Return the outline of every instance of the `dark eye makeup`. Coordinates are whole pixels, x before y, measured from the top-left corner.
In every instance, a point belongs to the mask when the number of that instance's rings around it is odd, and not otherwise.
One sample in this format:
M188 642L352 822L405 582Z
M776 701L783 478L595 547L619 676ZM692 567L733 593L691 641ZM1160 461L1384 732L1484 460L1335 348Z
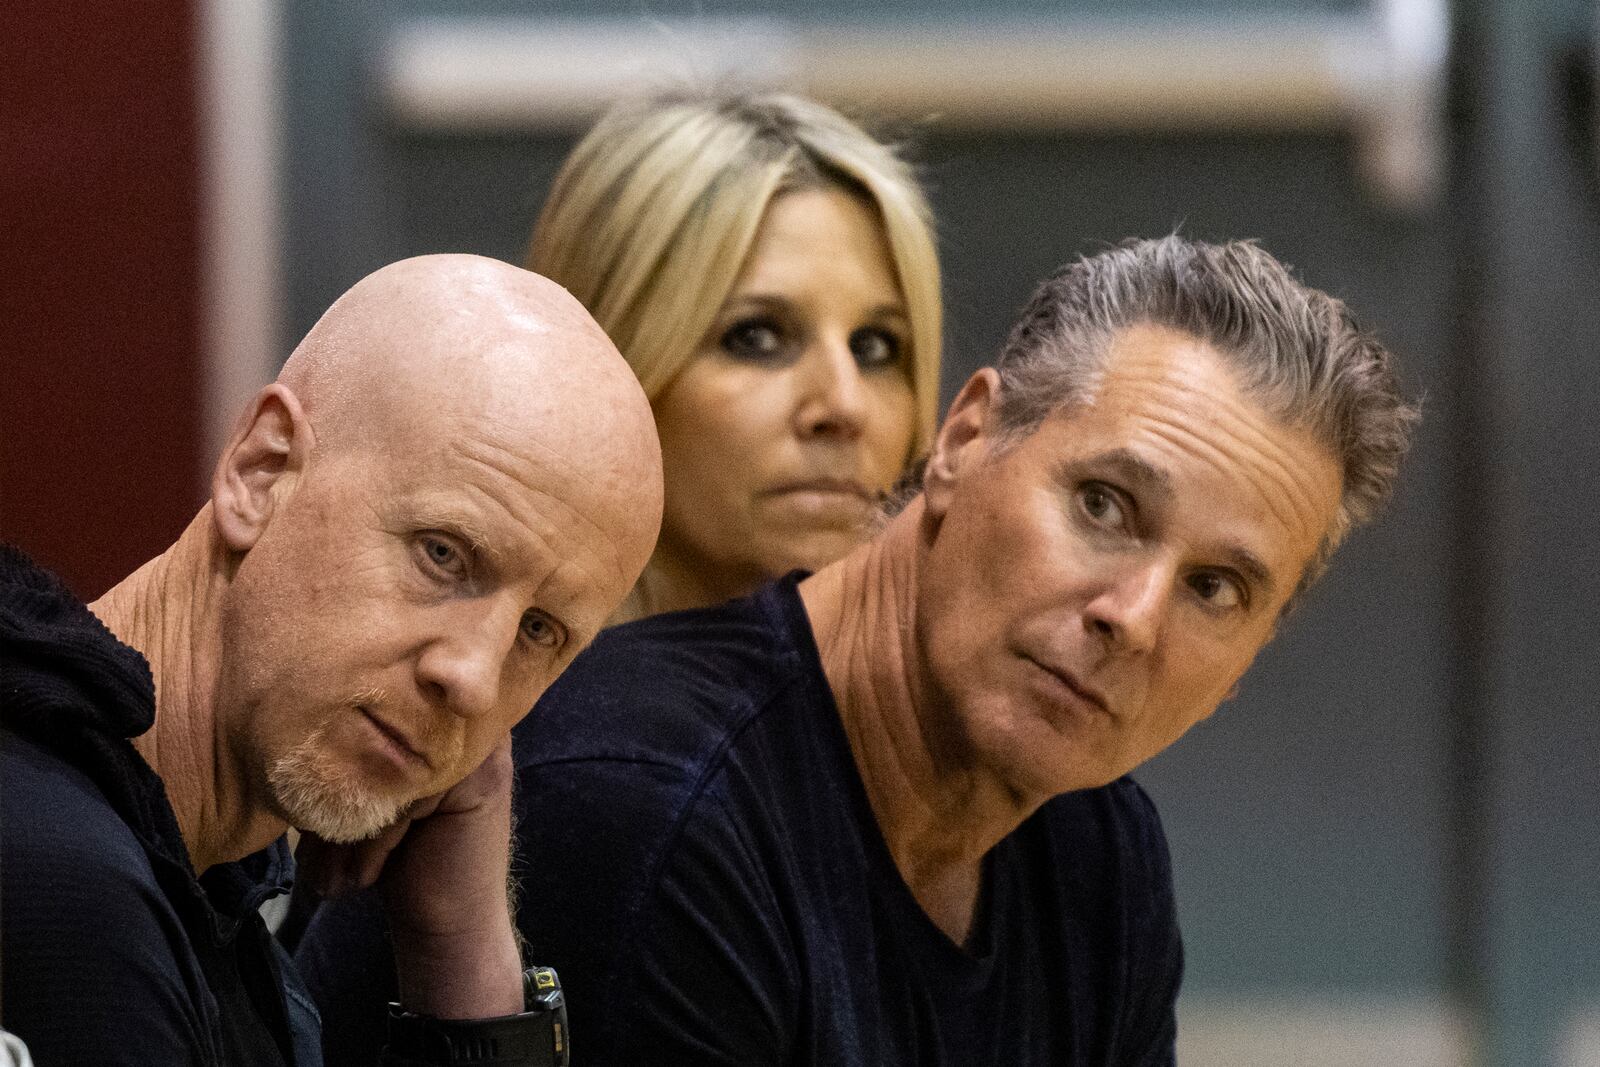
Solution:
M775 315L764 314L743 317L733 322L718 336L718 346L732 358L755 363L778 363L793 358L800 350L805 338ZM904 342L895 330L877 326L864 326L852 331L848 340L850 350L858 366L866 371L895 366L901 362Z
M852 332L850 339L850 348L859 366L866 370L896 365L900 361L902 344L901 338L892 331L879 327L864 327Z
M719 340L720 347L734 358L756 362L771 362L783 357L786 347L786 337L782 326L771 317L761 316L739 319L723 332Z

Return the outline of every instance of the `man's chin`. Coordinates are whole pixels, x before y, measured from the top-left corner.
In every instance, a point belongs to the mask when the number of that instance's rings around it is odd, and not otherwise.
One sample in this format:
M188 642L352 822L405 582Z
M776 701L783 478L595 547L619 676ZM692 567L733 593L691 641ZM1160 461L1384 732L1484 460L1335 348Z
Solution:
M371 839L395 824L414 799L410 796L380 793L344 778L332 778L321 773L314 761L300 761L291 758L279 761L268 774L268 783L271 794L280 813L291 826L334 844L351 844Z
M399 809L391 806L382 812L365 809L340 811L319 810L299 812L289 811L289 822L302 832L311 833L331 844L353 844L372 839L394 824L399 819Z

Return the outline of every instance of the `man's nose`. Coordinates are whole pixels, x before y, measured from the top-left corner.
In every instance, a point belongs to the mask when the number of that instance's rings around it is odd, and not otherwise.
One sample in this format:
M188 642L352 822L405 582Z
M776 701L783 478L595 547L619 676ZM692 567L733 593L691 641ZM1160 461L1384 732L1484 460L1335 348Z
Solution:
M848 441L858 438L864 430L868 414L866 385L847 338L822 338L814 342L803 355L798 367L799 391L795 413L796 431L801 438L831 438Z
M511 613L480 601L463 601L447 620L444 630L424 647L418 661L419 683L429 697L457 716L471 718L482 716L497 706L505 663L516 638L520 612L508 619Z
M1088 603L1084 614L1085 626L1094 635L1102 639L1111 651L1122 653L1147 653L1155 647L1167 610L1175 577L1173 569L1162 560L1131 559L1119 564L1111 564L1103 575L1103 584Z

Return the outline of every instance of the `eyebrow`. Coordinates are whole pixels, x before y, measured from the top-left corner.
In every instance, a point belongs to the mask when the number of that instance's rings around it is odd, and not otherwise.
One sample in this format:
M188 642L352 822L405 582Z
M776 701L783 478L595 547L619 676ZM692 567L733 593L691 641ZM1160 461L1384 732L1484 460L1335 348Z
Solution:
M757 292L750 292L729 297L717 314L721 317L750 308L759 308L764 310L790 312L795 306L793 301L781 295ZM909 322L909 313L903 301L889 303L883 303L868 309L863 317L867 319L899 318Z
M1080 477L1110 475L1147 497L1153 497L1161 504L1169 504L1175 495L1170 472L1151 463L1130 449L1119 447L1061 463L1057 473L1058 483L1069 486ZM1256 553L1235 541L1220 545L1218 550L1230 565L1267 596L1271 596L1276 587L1271 571Z
M1080 478L1108 475L1148 496L1156 497L1159 503L1168 503L1174 495L1170 472L1156 466L1129 449L1120 447L1061 462L1057 469L1056 478L1061 485L1068 486Z
M475 554L483 556L495 564L503 560L503 554L490 540L477 525L460 516L433 509L420 509L412 512L410 520L419 529L434 529L457 536L466 542Z

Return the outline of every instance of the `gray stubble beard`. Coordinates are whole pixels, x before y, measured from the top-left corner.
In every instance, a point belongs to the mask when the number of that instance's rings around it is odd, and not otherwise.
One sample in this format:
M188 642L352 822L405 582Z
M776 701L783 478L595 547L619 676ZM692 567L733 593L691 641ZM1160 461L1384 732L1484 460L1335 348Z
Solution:
M328 724L324 722L269 766L266 780L276 803L292 825L334 844L347 844L369 839L395 823L413 798L396 795L381 795L364 788L332 758L326 738Z

